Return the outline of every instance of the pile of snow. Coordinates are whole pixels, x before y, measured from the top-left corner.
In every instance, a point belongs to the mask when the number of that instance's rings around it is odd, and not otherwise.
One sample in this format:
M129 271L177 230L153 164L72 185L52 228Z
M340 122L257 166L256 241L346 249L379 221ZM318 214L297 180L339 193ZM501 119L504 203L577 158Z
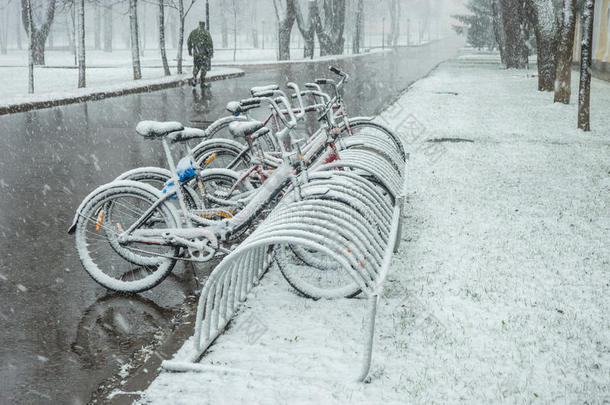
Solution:
M317 403L331 404L492 402L599 403L610 400L610 172L610 83L592 81L592 133L576 131L576 106L553 105L551 94L536 92L536 80L526 71L502 70L498 65L462 60L445 63L429 77L417 83L380 118L398 127L412 155L409 167L410 188L400 250L396 256L379 306L373 368L369 385L352 382L359 372L365 300L312 301L297 296L274 268L253 291L241 313L200 362L217 368L201 373L161 373L143 394L142 403L213 403L284 404ZM187 340L178 357L190 351L193 343Z

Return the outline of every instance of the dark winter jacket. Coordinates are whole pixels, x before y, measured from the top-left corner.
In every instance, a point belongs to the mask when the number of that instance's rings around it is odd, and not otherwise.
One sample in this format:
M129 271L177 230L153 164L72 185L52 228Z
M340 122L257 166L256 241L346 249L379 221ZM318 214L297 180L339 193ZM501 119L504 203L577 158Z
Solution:
M188 38L187 43L189 54L193 54L196 58L201 57L211 58L213 51L213 42L211 37L208 31L205 28L199 27L197 29L193 30L190 34Z

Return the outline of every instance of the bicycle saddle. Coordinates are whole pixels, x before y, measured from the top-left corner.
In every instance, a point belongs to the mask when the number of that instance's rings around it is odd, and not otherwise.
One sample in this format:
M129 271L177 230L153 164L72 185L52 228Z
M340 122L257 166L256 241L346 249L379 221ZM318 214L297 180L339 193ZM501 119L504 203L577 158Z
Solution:
M235 101L230 101L226 106L226 108L231 114L236 115L247 112L249 110L254 108L258 108L260 103L259 104L255 104L243 105L239 102Z
M150 121L140 121L136 127L136 132L143 137L152 138L164 137L171 133L183 130L185 128L181 123L173 121L166 122Z
M234 122L229 125L229 130L232 135L236 137L245 137L255 132L264 127L263 123L259 121L247 121L245 122Z
M262 93L266 92L279 90L280 88L278 85L274 84L270 85L253 87L249 90L254 97L256 93Z

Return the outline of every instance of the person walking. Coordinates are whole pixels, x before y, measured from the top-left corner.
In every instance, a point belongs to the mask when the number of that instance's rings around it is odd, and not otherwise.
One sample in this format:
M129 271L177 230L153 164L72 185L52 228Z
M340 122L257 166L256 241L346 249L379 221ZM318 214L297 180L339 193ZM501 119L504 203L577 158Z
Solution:
M201 72L201 84L203 87L206 74L211 68L211 58L213 58L213 42L211 36L205 27L205 23L201 21L199 23L199 27L192 31L189 36L187 42L189 56L193 56L193 76L192 85L196 87L198 73Z

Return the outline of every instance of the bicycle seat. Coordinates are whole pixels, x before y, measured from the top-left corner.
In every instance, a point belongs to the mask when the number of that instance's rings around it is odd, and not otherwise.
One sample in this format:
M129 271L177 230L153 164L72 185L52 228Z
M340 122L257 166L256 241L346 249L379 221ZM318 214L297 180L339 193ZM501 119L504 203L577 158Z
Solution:
M251 87L250 91L253 96L257 93L262 93L266 92L279 90L280 88L278 85L274 84L270 85L262 86Z
M183 130L185 128L181 123L173 121L166 122L150 121L146 120L138 123L136 127L136 132L140 135L147 138L155 138L162 137L166 136L171 133Z
M234 122L229 125L229 131L233 136L238 137L245 137L259 130L265 126L261 121L254 121L238 122Z
M235 101L231 101L226 105L226 109L231 113L234 115L238 115L242 113L244 113L251 109L256 108L257 108L261 105L259 104L242 105L240 102Z

